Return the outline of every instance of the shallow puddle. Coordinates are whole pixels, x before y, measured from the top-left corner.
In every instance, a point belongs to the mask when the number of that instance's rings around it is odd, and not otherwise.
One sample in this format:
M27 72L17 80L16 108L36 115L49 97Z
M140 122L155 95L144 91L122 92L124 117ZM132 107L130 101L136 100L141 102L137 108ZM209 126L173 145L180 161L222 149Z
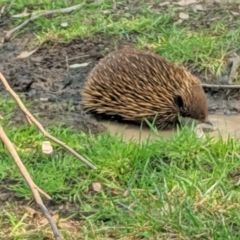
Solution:
M141 128L140 126L133 124L127 124L121 123L114 121L100 121L100 123L101 123L107 128L111 135L115 135L116 134L121 136L122 134L125 140L129 140L133 139L138 141L147 140L148 138L153 139L160 137L148 128L147 127L143 127ZM165 138L170 137L175 132L173 131L159 131L159 134Z
M208 133L212 136L218 136L219 132L223 137L225 139L229 136L239 139L240 137L240 115L229 115L231 116L225 115L210 115L210 120L217 128L217 130L210 133Z
M141 127L134 124L129 124L121 123L114 121L106 121L102 120L101 122L108 130L112 135L122 135L126 141L133 139L139 141L143 141L149 139L147 138L154 139L159 138L159 136L148 128L146 127ZM210 115L209 118L212 123L217 127L217 130L212 132L207 133L208 135L218 137L220 133L225 140L229 136L236 138L240 138L240 115L233 115L229 116L225 115ZM168 131L159 131L159 135L165 138L169 138L177 131L173 130ZM191 124L191 121L188 123Z

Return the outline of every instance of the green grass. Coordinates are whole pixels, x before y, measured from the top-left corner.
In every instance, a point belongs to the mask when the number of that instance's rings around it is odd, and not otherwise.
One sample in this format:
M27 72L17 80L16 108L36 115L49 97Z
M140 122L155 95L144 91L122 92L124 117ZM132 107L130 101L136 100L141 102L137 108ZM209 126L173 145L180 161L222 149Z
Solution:
M41 151L41 143L45 140L36 128L24 125L16 129L9 127L9 120L5 119L2 124L8 136L13 142L24 163L36 184L53 197L56 202L67 201L80 205L80 210L73 211L73 216L82 219L78 232L74 235L62 229L64 236L69 239L138 239L239 239L240 218L238 213L240 197L239 189L229 177L229 172L239 169L240 144L238 141L229 139L224 142L221 138L214 140L208 137L206 141L198 139L188 127L180 130L170 139L160 139L153 141L147 141L140 144L136 141L125 142L122 138L103 134L94 137L81 133L76 133L73 129L56 126L47 129L50 133L68 144L94 163L99 169L95 171L91 170L53 143L54 153L50 156L45 156ZM29 222L30 217L21 210L21 214L16 214L15 208L6 207L2 214L2 223L6 229L11 229L13 239L40 239L49 233ZM8 188L14 191L17 196L28 201L32 199L31 193L5 148L0 148L0 182L8 181ZM99 192L95 192L91 189L92 183L100 183L103 189ZM12 107L3 107L4 116L11 116ZM25 232L25 228L32 228L30 232Z
M172 61L192 66L199 71L206 71L218 76L224 73L226 66L226 57L228 52L238 47L240 36L239 19L233 19L232 14L223 7L219 6L219 15L217 10L209 16L203 12L193 12L190 8L186 8L185 12L189 13L190 18L181 24L175 25L178 18L179 10L170 6L166 10L160 7L158 12L150 9L145 1L139 1L136 7L126 4L126 1L115 1L105 0L100 3L86 3L82 9L70 14L60 14L53 17L42 17L33 23L36 36L41 42L46 40L59 41L70 41L72 38L82 36L93 36L97 34L112 35L117 35L127 37L133 35L137 38L136 43L138 47L149 46L155 51ZM31 11L35 11L41 9L51 10L70 6L69 1L54 1L44 0L41 5L36 0L13 1L12 5L8 5L10 14L21 13L27 5ZM120 13L116 13L113 2L120 3L124 6L129 6L130 10L122 8ZM14 25L20 24L23 20L18 18L14 21ZM68 22L68 28L60 27L62 22ZM84 1L78 0L74 4L82 3ZM129 14L129 10L133 11L133 14ZM2 0L2 4L7 2ZM212 20L215 16L216 20ZM222 11L225 11L223 16Z
M68 210L72 215L67 219L60 218L59 223L64 239L119 239L123 240L152 239L239 239L240 232L239 205L240 199L239 186L235 184L238 180L229 176L231 172L240 169L240 143L236 140L229 139L225 141L220 137L216 140L210 138L199 140L188 127L179 131L170 139L159 139L152 141L147 141L140 144L136 141L125 142L122 137L105 134L94 136L74 131L74 129L58 126L48 127L49 132L72 147L98 167L96 171L91 170L78 160L53 143L54 153L50 156L43 155L41 145L45 139L35 127L26 125L14 127L11 121L16 104L12 99L0 97L0 115L5 118L0 122L8 136L16 147L19 154L35 183L52 197L59 207L66 202L75 204L74 210ZM127 38L134 34L139 48L147 45L170 60L190 65L199 70L206 70L219 75L225 70L225 59L229 51L238 47L240 38L239 19L232 20L230 13L211 23L209 27L197 23L208 22L204 12L196 13L186 9L192 20L179 25L174 24L177 12L171 8L157 12L148 8L144 1L138 3L138 7L130 9L135 11L135 15L129 15L129 9L118 15L113 11L113 1L103 0L100 4L90 3L74 13L39 19L29 26L34 29L36 37L40 40L68 41L77 36L120 35ZM0 204L0 239L41 239L52 236L49 226L44 226L27 210L21 208L23 204L33 202L32 194L6 149L0 147L0 192L2 185L13 191L18 198L25 201L15 203L11 202ZM31 11L42 9L56 9L69 6L69 1L43 1L39 5L37 0L13 1L0 0L0 5L6 4L11 15L21 13L27 5ZM101 183L102 189L99 193L92 190L92 183ZM68 21L69 26L65 30L59 23ZM24 20L16 19L10 27L20 24ZM75 231L69 230L66 224L73 224ZM76 0L74 4L82 3Z

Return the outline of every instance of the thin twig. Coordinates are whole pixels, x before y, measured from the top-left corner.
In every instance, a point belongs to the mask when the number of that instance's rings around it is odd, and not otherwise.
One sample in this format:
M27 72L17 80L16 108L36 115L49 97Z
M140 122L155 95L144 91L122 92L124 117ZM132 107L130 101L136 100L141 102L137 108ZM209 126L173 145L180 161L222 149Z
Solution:
M66 69L67 67L66 71L67 69L67 75L69 72L69 67L68 60L68 56L66 54Z
M14 33L25 26L30 22L35 20L42 16L53 15L53 14L64 13L69 13L76 10L80 9L85 3L82 3L71 7L54 10L49 10L45 11L43 10L35 12L32 13L30 18L26 20L22 23L16 27L9 31L7 31L4 39L6 40L4 41L9 41L11 37L13 34Z
M34 125L38 127L38 128L42 133L43 135L54 142L58 144L76 157L91 168L95 170L97 169L96 166L95 166L71 148L65 143L59 140L48 133L43 127L34 117L26 108L21 101L19 97L11 88L4 77L0 71L0 78L2 82L6 89L11 95L18 104L23 113L29 118Z
M26 181L30 188L32 192L36 202L44 214L48 221L51 227L54 234L55 239L57 240L61 240L60 234L58 229L50 213L44 204L39 193L39 190L45 196L49 199L51 199L52 198L48 195L35 184L32 179L17 153L12 143L7 136L4 131L1 125L0 126L0 137L2 141L7 148L9 152L14 160L22 175Z
M203 82L202 87L213 88L217 88L232 89L240 89L240 84L238 85L234 85L228 84L230 85L218 84L208 84L204 83Z

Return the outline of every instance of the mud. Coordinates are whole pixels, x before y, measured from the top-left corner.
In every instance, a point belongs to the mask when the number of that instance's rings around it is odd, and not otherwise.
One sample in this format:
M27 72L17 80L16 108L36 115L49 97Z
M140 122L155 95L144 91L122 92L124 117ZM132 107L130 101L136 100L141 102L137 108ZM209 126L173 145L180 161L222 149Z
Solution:
M73 126L80 131L96 133L105 130L103 126L90 116L85 114L80 103L81 99L80 91L88 73L100 58L108 52L114 49L114 44L121 46L128 44L122 39L117 39L105 37L97 37L89 39L75 39L69 43L55 44L51 42L46 43L39 47L37 51L28 58L20 59L16 57L23 52L32 50L29 44L29 38L21 39L17 39L11 42L5 43L1 48L0 53L0 69L11 86L19 95L27 101L33 102L32 113L39 113L38 118L44 125L52 124L52 122L64 124L69 126ZM15 122L21 122L22 117L15 113ZM4 94L4 88L0 84L0 91ZM75 67L77 63L79 66Z
M98 61L108 53L113 50L125 46L134 46L134 36L131 41L121 38L103 36L99 36L92 38L83 38L75 39L68 43L61 43L47 42L40 46L30 57L24 58L18 58L19 55L25 51L31 51L35 48L30 44L30 36L24 36L24 38L15 38L13 41L4 43L0 49L0 70L4 75L13 89L24 99L33 103L33 105L30 109L33 114L38 113L38 118L45 126L53 124L62 124L66 126L72 126L80 131L96 133L101 132L106 130L106 125L100 123L96 118L85 113L80 103L81 99L80 91L88 73ZM215 89L205 88L209 103L209 110L210 114L217 114L228 115L240 113L240 97L239 90ZM17 124L24 120L18 110L14 115L14 120ZM4 86L0 85L1 94L5 94Z

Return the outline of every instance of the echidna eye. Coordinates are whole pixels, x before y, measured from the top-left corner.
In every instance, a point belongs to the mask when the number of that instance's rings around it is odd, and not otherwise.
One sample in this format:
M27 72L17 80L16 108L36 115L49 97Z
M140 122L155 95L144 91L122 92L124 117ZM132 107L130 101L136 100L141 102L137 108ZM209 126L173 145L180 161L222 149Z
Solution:
M180 108L182 108L184 106L182 98L180 95L178 95L174 97L174 101L176 105Z

